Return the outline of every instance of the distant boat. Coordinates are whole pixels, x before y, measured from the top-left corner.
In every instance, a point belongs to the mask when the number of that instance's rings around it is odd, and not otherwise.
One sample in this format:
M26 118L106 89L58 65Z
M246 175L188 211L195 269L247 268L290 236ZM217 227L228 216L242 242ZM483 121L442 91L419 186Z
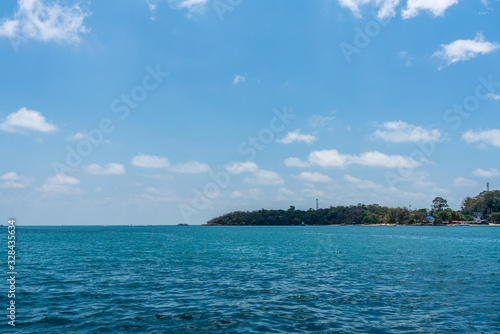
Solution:
M178 226L190 226L186 223L179 223Z

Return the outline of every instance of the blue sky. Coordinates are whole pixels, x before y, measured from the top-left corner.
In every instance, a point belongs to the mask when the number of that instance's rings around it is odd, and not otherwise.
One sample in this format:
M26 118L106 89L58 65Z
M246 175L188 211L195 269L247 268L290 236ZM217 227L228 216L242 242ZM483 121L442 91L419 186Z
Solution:
M76 1L11 0L0 3L0 156L0 211L3 217L17 217L20 224L199 224L229 211L296 207L303 209L313 208L317 197L321 207L361 203L428 208L436 195L446 198L453 209L458 209L463 198L483 191L488 181L495 190L500 182L500 127L498 114L500 107L500 2L491 0L381 1L359 0L276 1L182 0Z

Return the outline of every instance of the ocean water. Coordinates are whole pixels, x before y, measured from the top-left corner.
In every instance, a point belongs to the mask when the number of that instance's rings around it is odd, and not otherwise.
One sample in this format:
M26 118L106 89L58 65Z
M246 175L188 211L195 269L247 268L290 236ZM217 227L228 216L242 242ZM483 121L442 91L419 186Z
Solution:
M0 332L33 333L434 333L500 333L500 227L372 227L353 226L241 227L164 226L70 227L22 227L17 227L16 329L7 326L7 317L3 316ZM8 284L4 282L0 300L6 316ZM4 229L0 241L7 246L7 233ZM5 273L7 254L0 259Z

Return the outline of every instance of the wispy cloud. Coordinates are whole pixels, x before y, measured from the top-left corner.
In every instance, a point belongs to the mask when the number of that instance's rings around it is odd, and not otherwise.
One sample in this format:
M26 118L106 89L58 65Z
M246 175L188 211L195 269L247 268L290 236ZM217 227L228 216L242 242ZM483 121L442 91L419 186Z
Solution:
M200 14L204 13L206 9L206 5L208 4L209 0L169 0L169 2L173 8L178 9L186 9L188 12L188 16L191 16L193 14Z
M81 183L77 178L65 175L66 174L60 174L52 177L47 178L44 184L42 185L41 190L48 193L54 193L75 194L80 193L80 189L76 186Z
M401 121L395 121L391 122L386 122L381 125L384 130L376 130L375 137L386 141L395 143L412 142L417 142L436 141L442 138L442 134L438 129L430 130L424 129L424 128Z
M477 57L478 55L482 55L490 53L500 48L500 44L486 41L484 36L479 32L474 39L462 40L457 40L449 44L445 44L441 45L441 50L436 51L433 56L443 59L446 63L448 65L467 60Z
M284 181L282 177L277 173L273 171L262 170L260 169L253 173L253 177L245 177L244 182L252 184L265 185L279 185L284 184Z
M175 165L171 165L171 164L167 158L152 155L140 154L132 159L131 163L133 166L145 168L159 169L163 168L176 173L189 173L193 174L200 173L204 173L210 171L210 167L206 164L195 161L191 161L186 163L179 163Z
M391 17L395 16L395 10L398 5L400 1L398 0L364 0L339 0L340 5L351 10L356 17L361 18L360 7L367 4L372 4L379 8L379 10L377 14L379 18Z
M355 185L357 188L362 189L370 189L381 190L385 188L381 185L369 180L363 180L352 176L347 174L344 175L344 180L345 180L350 183Z
M296 176L296 178L306 182L312 182L327 183L332 181L332 179L328 176L324 174L317 172L303 172Z
M125 174L125 169L124 165L117 163L109 163L103 167L98 164L93 164L82 167L84 171L90 174L99 175L121 175Z
M463 178L464 177L456 177L454 181L454 185L457 187L475 187L479 184L476 181Z
M473 175L480 177L484 177L486 178L500 176L500 170L493 168L486 170L479 168L477 168L473 170Z
M40 112L33 110L28 110L27 108L23 107L16 112L9 114L1 124L0 122L0 130L11 132L23 132L23 130L30 130L48 133L57 131L59 129L52 124L47 122L44 116Z
M8 18L4 19L0 22L0 36L11 38L15 38L32 39L46 42L51 41L70 43L79 43L81 39L81 34L88 32L89 30L84 24L84 19L91 13L84 10L77 4L70 6L60 5L57 1L29 0L18 0L18 8L12 19Z
M235 162L224 167L230 173L235 175L252 173L250 174L254 175L250 177L245 177L243 181L247 183L253 184L264 185L276 185L283 184L284 182L283 178L277 173L273 171L261 170L255 162Z
M169 167L168 169L173 172L182 173L196 174L203 173L210 171L210 167L207 164L194 161L189 162L185 163L180 163L174 166Z
M324 126L328 123L335 119L335 116L329 116L313 115L308 120L311 127L316 128L320 128Z
M497 147L500 147L500 129L492 129L490 130L478 131L474 131L470 130L462 135L462 139L469 143L474 143L478 142L486 144Z
M0 188L15 189L22 189L28 187L31 181L31 179L27 177L24 177L20 176L15 172L12 171L0 176L0 180L3 181L0 185Z
M316 142L316 138L314 135L306 134L302 134L300 133L300 129L297 129L297 130L293 132L289 132L281 139L279 139L275 140L279 143L286 144L290 144L296 142L303 142L308 144L312 144L315 140Z
M233 80L233 85L237 85L238 84L246 81L246 77L241 75L235 75L234 79Z

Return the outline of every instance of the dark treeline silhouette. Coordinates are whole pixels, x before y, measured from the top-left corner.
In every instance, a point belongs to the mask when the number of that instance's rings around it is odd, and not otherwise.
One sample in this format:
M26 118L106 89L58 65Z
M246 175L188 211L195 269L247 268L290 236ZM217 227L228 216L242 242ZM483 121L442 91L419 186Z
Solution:
M410 210L404 207L393 208L374 204L369 205L361 204L349 206L341 206L318 209L298 210L293 206L286 210L269 210L263 209L255 211L238 211L230 213L212 219L205 225L334 225L379 224L422 225L438 225L455 221L473 221L472 212L480 212L483 219L489 219L498 220L500 208L500 191L496 190L488 192L483 192L473 198L467 197L462 204L462 210L456 211L449 208L446 199L437 196L432 202L430 210L426 209ZM425 219L429 216L435 216L436 219Z

